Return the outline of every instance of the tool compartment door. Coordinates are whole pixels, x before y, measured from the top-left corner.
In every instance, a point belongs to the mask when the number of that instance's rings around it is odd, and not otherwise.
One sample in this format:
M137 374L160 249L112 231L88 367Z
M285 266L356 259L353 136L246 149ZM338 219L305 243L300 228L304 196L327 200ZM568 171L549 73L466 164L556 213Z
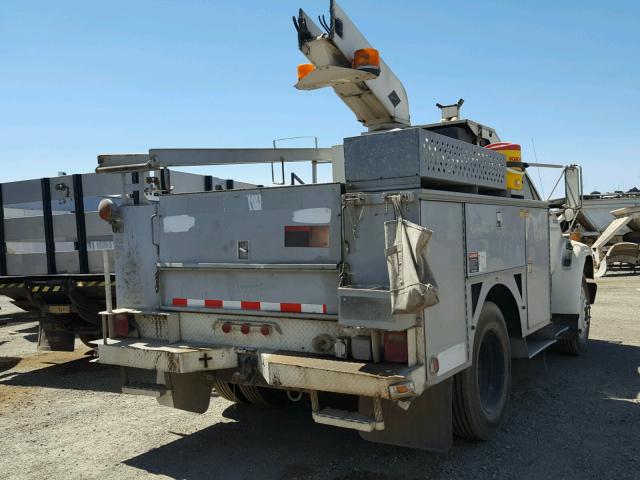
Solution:
M467 275L470 277L525 266L525 246L523 213L519 207L514 206L483 204L467 204L465 208L466 218Z
M549 235L549 213L547 209L532 208L525 210L525 229L527 264L527 280L526 285L528 313L528 329L532 330L549 323L551 316L551 298Z
M160 266L160 287L163 305L183 306L185 298L195 300L190 306L230 308L248 305L257 310L299 309L305 314L305 304L311 313L335 313L337 309L336 289L338 282L337 266L341 259L341 184L322 184L290 187L182 194L161 197L156 227Z

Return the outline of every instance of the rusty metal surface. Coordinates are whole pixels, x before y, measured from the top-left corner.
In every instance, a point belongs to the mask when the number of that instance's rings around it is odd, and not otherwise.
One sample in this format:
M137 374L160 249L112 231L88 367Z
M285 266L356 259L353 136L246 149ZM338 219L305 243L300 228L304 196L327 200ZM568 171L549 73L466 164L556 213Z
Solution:
M249 314L218 314L192 313L180 312L180 328L182 341L205 344L224 345L262 350L280 350L315 353L319 354L323 352L314 350L314 338L324 334L333 337L358 335L357 331L340 326L337 321L327 320L310 320L288 317L260 317ZM254 326L250 334L244 334L237 328L228 333L224 333L221 328L224 322L247 323ZM264 324L271 324L278 327L273 329L271 335L265 336L260 333L259 327Z
M424 378L424 366L419 366L411 370L403 365L376 364L330 360L311 357L266 353L261 353L261 366L263 375L270 385L294 388L317 390L385 398L389 398L389 385L415 378Z
M177 373L187 373L220 369L237 367L237 358L233 348L225 347L213 348L145 341L135 339L119 340L109 339L106 345L101 341L94 342L98 347L100 363Z

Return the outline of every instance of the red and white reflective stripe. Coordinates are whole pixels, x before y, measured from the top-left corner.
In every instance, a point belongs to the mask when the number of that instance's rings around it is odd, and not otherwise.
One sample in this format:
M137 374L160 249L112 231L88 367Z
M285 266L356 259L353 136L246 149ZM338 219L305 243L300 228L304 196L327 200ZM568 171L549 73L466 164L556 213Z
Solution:
M270 311L288 313L312 313L327 314L326 304L285 303L250 301L237 301L206 299L172 298L172 306L203 308L208 308L252 311Z

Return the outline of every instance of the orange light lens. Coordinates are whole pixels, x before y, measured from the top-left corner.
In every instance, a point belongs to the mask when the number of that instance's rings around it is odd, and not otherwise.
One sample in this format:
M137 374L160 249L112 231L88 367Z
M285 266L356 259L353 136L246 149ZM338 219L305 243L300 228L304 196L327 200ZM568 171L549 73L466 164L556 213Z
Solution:
M380 70L380 59L378 50L371 48L366 48L364 49L360 49L354 52L354 57L352 65L354 69L367 70Z
M297 69L297 73L298 81L302 79L310 73L315 70L315 66L313 64L307 63L309 64L302 64L298 65Z

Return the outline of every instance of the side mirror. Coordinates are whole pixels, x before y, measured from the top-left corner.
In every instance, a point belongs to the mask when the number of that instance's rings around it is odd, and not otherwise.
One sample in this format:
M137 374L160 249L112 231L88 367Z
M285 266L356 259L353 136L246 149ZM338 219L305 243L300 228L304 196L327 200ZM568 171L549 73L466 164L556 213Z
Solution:
M566 166L564 171L565 181L565 194L567 207L576 210L580 209L582 206L582 198L583 194L582 189L582 179L581 168L577 165L571 165L567 167Z

